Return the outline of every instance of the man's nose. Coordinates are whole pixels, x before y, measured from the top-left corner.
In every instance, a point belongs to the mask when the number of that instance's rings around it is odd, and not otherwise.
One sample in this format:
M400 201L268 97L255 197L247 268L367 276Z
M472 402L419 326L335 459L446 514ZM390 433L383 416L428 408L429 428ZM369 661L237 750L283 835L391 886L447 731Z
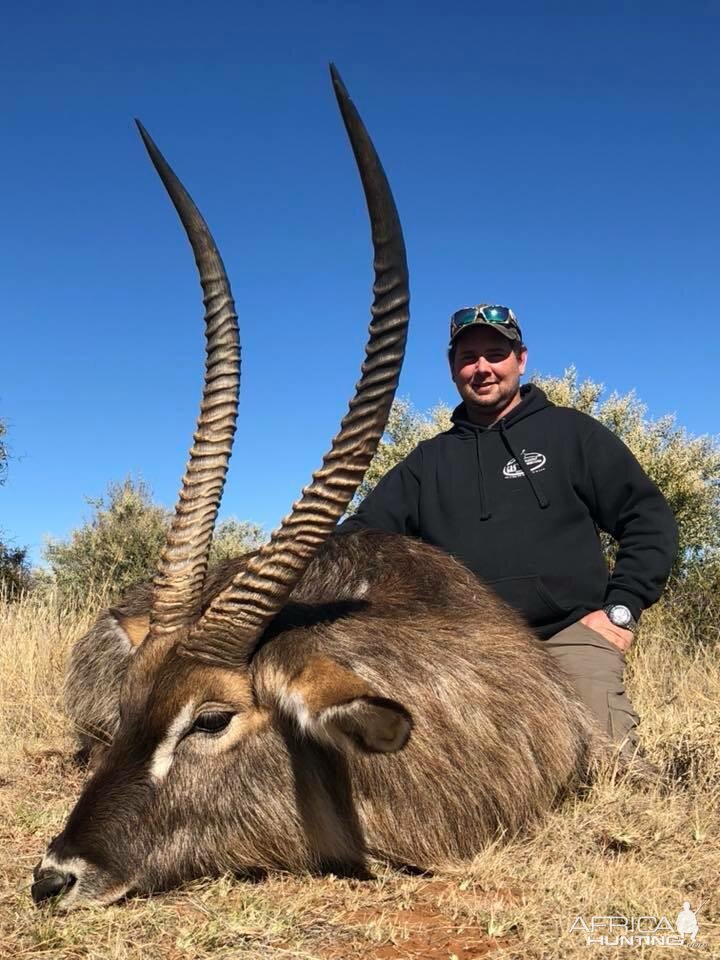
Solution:
M491 372L491 365L484 356L481 355L477 358L475 366L477 372L484 373Z

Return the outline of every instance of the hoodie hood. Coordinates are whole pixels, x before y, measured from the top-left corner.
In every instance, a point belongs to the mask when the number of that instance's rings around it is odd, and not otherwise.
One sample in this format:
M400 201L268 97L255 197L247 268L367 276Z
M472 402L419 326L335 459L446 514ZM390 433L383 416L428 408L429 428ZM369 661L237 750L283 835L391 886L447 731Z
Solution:
M503 444L512 457L508 467L515 466L523 473L531 488L539 508L544 510L551 504L540 480L532 471L532 465L526 462L524 449L518 450L518 446L511 437L510 432L515 425L536 413L553 405L542 390L533 384L527 384L520 388L521 401L507 415L488 427L475 424L468 420L466 406L462 403L455 408L451 417L453 427L449 432L470 440L474 440L476 447L478 478L479 514L481 521L489 520L492 515L487 493L481 443L483 435L499 433Z

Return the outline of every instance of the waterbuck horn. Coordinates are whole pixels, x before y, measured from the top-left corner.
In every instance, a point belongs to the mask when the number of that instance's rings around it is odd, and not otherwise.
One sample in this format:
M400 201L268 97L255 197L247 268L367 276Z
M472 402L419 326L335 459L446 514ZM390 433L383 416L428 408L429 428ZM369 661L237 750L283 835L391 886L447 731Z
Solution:
M177 211L192 248L199 273L205 307L206 367L202 399L194 439L171 526L154 581L150 637L169 634L196 621L200 613L202 590L206 575L209 550L230 456L236 423L240 377L240 350L237 320L229 282L218 249L200 212L140 122L135 121L153 163Z
M359 170L369 212L374 253L374 299L362 375L341 426L322 465L272 537L227 589L215 598L180 650L186 654L210 662L237 665L248 662L264 628L283 606L311 560L346 509L373 456L387 420L402 365L409 315L409 288L404 242L396 207L376 150L333 64L330 68L335 93Z

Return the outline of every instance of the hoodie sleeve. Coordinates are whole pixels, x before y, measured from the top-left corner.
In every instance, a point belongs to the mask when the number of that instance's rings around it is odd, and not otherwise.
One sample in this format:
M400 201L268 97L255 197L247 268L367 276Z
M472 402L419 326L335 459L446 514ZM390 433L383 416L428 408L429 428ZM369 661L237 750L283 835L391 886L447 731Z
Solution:
M651 481L627 446L610 430L593 420L593 428L586 440L585 450L595 504L594 518L597 524L618 541L618 552L604 602L625 604L636 618L659 598L665 585L677 552L678 536L677 524L668 504L657 486Z
M339 533L350 533L367 528L415 536L419 536L419 495L422 454L420 449L416 448L411 454L385 474L363 501L357 511L338 527Z

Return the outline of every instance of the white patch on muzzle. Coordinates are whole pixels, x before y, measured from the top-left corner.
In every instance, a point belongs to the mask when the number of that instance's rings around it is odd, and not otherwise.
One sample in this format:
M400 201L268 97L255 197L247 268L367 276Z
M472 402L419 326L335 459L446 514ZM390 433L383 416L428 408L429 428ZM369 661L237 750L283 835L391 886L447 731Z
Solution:
M105 906L115 902L125 895L133 887L132 882L107 888L101 894L94 894L92 890L100 875L97 867L80 857L71 857L64 859L58 859L51 854L46 854L41 861L40 870L51 870L67 875L72 874L76 881L57 898L53 908L62 911L69 911L81 906Z
M153 780L160 782L166 777L172 765L177 744L190 726L193 718L195 705L192 700L183 707L169 726L165 736L155 749L150 764L149 771Z
M51 854L46 853L43 857L40 866L40 871L50 870L66 875L72 874L75 878L75 882L72 887L63 892L58 901L58 906L63 910L72 908L74 899L77 899L83 876L87 872L88 864L83 858L75 857L59 860Z

